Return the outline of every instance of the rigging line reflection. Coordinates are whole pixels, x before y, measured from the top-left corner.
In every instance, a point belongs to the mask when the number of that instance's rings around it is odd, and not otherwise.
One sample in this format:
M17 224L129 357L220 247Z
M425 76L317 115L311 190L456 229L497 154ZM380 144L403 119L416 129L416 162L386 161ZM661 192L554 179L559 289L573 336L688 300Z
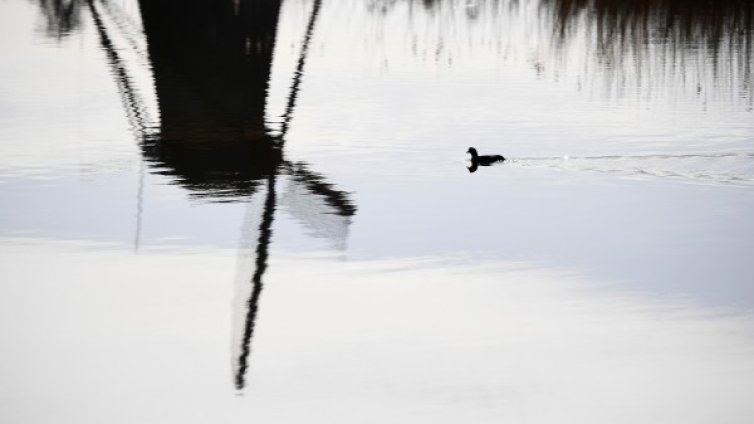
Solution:
M143 158L140 158L139 171L139 177L137 193L137 199L136 203L137 207L136 214L136 222L133 251L138 253L141 243L142 226L143 216L143 200L145 176L145 164Z
M348 198L347 193L335 189L332 184L325 182L325 177L321 175L309 170L304 162L299 162L293 163L289 162L285 162L286 169L290 174L295 182L301 183L312 194L318 195L322 197L328 206L335 209L335 214L345 217L350 217L356 212L356 208Z
M148 55L143 46L140 46L139 39L142 35L142 31L124 11L111 1L105 0L100 0L100 2L122 36L127 42L135 53L143 60L148 61Z
M288 212L318 237L325 237L332 240L336 249L344 249L351 218L356 213L356 207L348 197L348 193L338 190L321 175L307 169L306 164L302 162L283 161L277 172L268 177L267 195L261 215L261 222L258 226L259 232L252 269L250 293L247 292L249 279L237 279L237 289L247 300L242 304L237 302L237 315L243 315L243 323L237 322L237 328L243 327L243 331L238 331L238 351L233 360L235 386L239 390L244 389L246 382L246 373L250 365L251 344L258 315L258 310L261 293L264 283L263 278L268 268L269 251L272 239L272 225L275 213L280 203L288 207ZM289 175L289 188L279 201L276 190L275 183L279 174ZM250 213L253 204L249 201L242 237L250 242L251 238L246 232L252 221L258 214ZM240 255L240 261L251 260Z
M259 229L259 235L256 252L255 270L251 280L252 286L251 295L246 305L246 318L241 343L241 351L238 360L238 367L235 376L235 383L236 389L241 390L245 385L245 374L249 364L249 357L251 350L251 342L254 332L260 296L263 288L263 282L262 278L267 269L272 230L272 225L276 208L276 194L275 190L276 174L268 176L267 187L267 193L261 223Z
M238 358L237 370L234 377L236 389L240 390L244 388L246 383L246 373L249 366L252 339L256 322L259 302L263 285L263 276L266 271L272 232L271 228L276 207L275 180L281 168L275 168L268 178L268 190L261 223L259 229L260 233L256 251L255 269L251 279L252 289L249 299L246 305L246 317L241 338L241 349ZM294 75L281 125L280 132L274 140L274 146L280 150L284 144L284 138L289 128L303 76L305 64L313 34L315 24L321 8L322 0L315 0L305 34L300 55ZM325 196L329 204L338 208L342 216L350 216L355 212L355 208L344 198L344 194L332 189L330 185L321 182L321 177L312 174L307 176L303 163L297 167L298 172L294 171L295 166L286 161L280 161L290 172L292 176L297 174L302 183L308 184L311 193L319 193Z
M137 90L132 86L132 79L129 74L124 60L120 56L112 40L107 33L107 28L103 21L101 16L96 7L93 0L87 0L87 4L93 19L95 28L97 32L101 47L107 56L110 67L129 122L130 127L138 139L143 140L146 136L149 126L146 122L150 122L145 106L139 95Z
M87 0L87 5L92 16L101 47L107 57L117 88L129 122L129 126L138 142L143 143L147 137L148 119L145 106L137 91L131 84L131 78L128 73L125 63L118 53L112 40L107 33L107 29L100 14L95 6L93 0ZM140 157L139 172L139 182L136 194L136 225L134 231L134 251L138 253L141 242L141 231L144 206L144 159Z
M288 131L291 122L303 75L305 63L307 58L310 45L313 35L315 24L321 8L322 0L315 0L305 34L300 54L292 82L288 99L282 121L280 131L276 144L280 147L284 142L284 137Z
M94 4L94 0L86 0L98 35L101 48L105 52L115 80L118 93L125 110L129 125L139 143L144 143L146 139L149 119L143 102L139 96L138 92L131 84L132 80L127 70L125 62L118 53L112 40L107 33L107 28L103 21L101 16ZM134 251L138 252L140 247L143 213L144 159L140 156L139 178L136 203L136 219L134 241Z
M344 249L351 217L356 210L347 193L339 190L323 176L307 169L306 163L285 161L282 149L286 132L290 125L322 1L314 0L301 52L286 101L285 130L272 136L264 121L264 112L277 24L278 8L275 4L250 1L240 3L240 15L228 12L227 5L218 3L221 13L211 19L204 15L203 1L185 3L180 8L183 17L173 22L175 8L166 4L140 3L149 63L159 108L159 120L152 128L137 81L131 79L132 59L141 41L127 38L134 33L125 30L107 8L96 0L87 0L103 50L106 55L130 124L137 137L143 153L137 198L135 250L141 242L142 203L145 170L154 166L163 175L175 176L177 182L194 194L209 197L211 201L232 201L248 199L247 217L259 223L244 225L238 272L237 277L232 362L234 386L239 390L247 386L254 335L270 252L275 214L280 204L314 236L328 238L338 250ZM281 197L275 188L282 174L288 176L288 191ZM268 189L262 204L250 201L258 187ZM199 28L191 35L183 33L185 27ZM217 65L209 69L202 66L209 59ZM218 24L227 30L219 34L214 32ZM125 50L118 50L122 42ZM250 247L244 248L247 239Z

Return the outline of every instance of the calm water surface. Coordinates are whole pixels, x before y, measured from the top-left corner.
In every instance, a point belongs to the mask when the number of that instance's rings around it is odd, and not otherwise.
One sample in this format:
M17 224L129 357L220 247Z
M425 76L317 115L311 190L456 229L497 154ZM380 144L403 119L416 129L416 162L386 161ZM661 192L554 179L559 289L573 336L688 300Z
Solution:
M0 1L0 353L0 417L3 422L437 422L750 423L754 417L754 220L754 165L753 6L747 2L678 0L401 1L311 0L158 3L123 0L61 1ZM467 147L509 158L503 165L468 169Z

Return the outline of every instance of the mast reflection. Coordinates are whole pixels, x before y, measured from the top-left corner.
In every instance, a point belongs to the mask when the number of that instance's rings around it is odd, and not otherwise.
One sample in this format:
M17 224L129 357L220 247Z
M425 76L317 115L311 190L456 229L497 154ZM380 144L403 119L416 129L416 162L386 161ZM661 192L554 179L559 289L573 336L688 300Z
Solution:
M153 70L161 117L159 136L149 139L142 146L145 157L163 173L170 175L196 195L216 200L246 200L263 187L266 191L254 251L253 270L237 285L237 297L246 301L237 301L234 313L239 324L234 331L234 384L239 391L246 386L251 348L273 233L272 227L278 202L276 186L279 175L289 175L292 182L304 190L303 197L323 198L330 210L322 211L312 208L296 211L301 215L331 214L341 217L335 226L346 228L356 210L346 194L309 171L303 162L292 163L285 160L282 150L303 76L307 53L322 0L315 0L288 98L281 128L275 133L266 125L265 112L280 5L278 0L253 0L232 2L193 0L176 5L166 2L139 1Z
M169 176L193 195L209 201L245 201L251 211L251 199L258 191L265 190L265 196L255 240L248 243L250 268L239 276L243 281L237 285L235 316L233 367L235 387L240 390L246 386L252 342L273 234L272 227L278 206L277 183L281 175L295 188L285 195L289 212L306 224L319 228L315 233L335 239L336 245L344 249L347 229L356 210L347 193L339 190L322 176L310 171L305 161L290 162L284 158L283 146L303 77L308 48L322 1L315 0L295 73L292 78L281 127L276 132L266 126L265 113L280 4L279 0L251 0L231 2L216 0L190 0L177 5L168 2L138 1L160 116L159 123L149 117L138 90L133 84L128 61L116 46L105 18L115 22L124 21L122 16L113 16L119 9L104 1L86 0L87 6L122 100L128 118L144 157L153 172ZM324 220L315 215L326 215Z

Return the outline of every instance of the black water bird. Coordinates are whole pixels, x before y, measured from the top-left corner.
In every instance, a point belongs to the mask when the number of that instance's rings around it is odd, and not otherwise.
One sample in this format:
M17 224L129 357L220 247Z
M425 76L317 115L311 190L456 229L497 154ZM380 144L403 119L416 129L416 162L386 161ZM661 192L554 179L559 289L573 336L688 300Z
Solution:
M495 163L505 161L505 158L501 155L478 155L477 151L474 147L470 147L467 152L471 155L471 166L467 168L473 173L477 170L478 166L489 166Z

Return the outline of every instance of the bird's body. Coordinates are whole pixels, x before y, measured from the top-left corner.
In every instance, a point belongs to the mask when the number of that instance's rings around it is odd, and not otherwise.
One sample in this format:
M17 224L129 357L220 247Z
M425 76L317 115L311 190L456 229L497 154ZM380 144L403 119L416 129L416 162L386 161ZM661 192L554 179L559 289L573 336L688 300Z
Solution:
M498 162L502 162L506 159L501 155L479 155L477 151L474 147L470 147L467 152L471 155L471 160L472 166L469 168L471 172L474 172L478 166L488 166Z
M478 157L476 161L481 165L483 166L490 165L496 162L502 162L506 159L501 155L483 155Z

